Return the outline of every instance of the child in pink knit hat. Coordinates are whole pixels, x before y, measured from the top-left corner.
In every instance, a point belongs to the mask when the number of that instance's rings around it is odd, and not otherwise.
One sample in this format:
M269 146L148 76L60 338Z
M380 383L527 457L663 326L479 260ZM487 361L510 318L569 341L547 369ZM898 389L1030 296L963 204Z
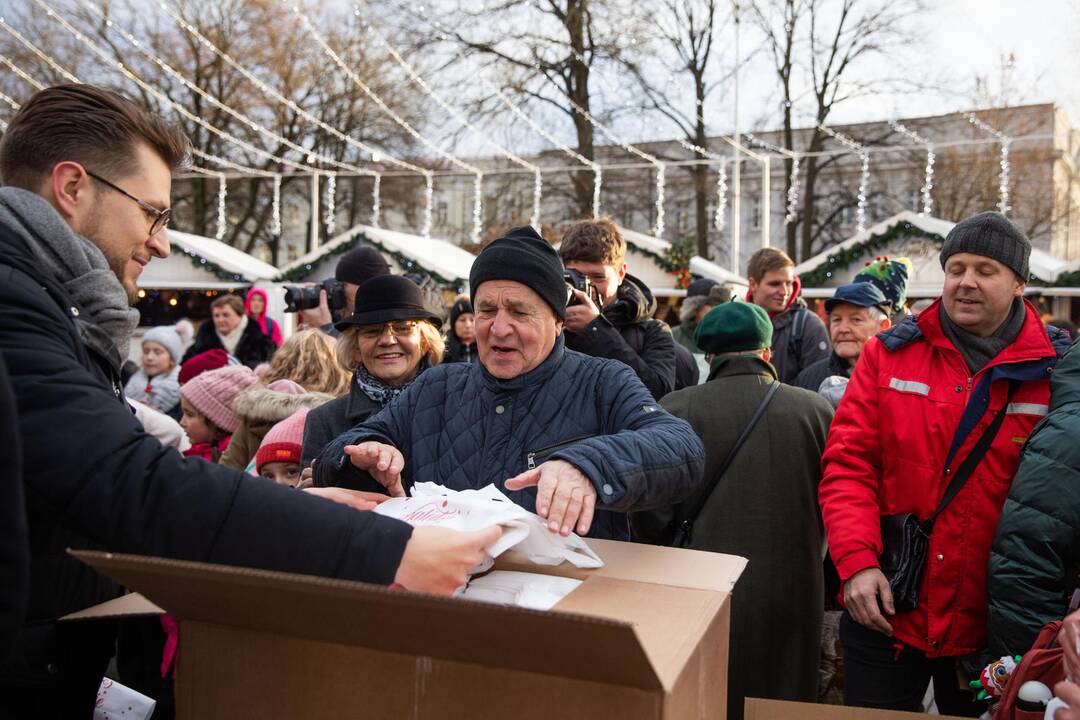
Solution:
M255 456L256 471L259 476L270 479L277 483L295 487L299 483L301 472L301 454L303 441L304 427L309 408L301 408L287 418L274 425L264 437Z
M232 407L233 400L241 392L257 382L257 378L252 370L242 365L233 365L202 373L182 386L181 391L182 424L193 446L183 455L201 457L216 463L227 446L240 421L240 417Z

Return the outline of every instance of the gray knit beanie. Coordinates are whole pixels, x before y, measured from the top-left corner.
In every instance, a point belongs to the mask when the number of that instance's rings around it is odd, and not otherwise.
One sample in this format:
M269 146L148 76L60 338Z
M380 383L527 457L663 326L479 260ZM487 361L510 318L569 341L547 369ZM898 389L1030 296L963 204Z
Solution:
M1029 260L1031 249L1031 243L1021 230L999 212L984 212L965 219L955 225L947 235L940 254L940 261L943 268L951 255L964 252L985 256L998 261L1010 268L1025 282L1029 279Z

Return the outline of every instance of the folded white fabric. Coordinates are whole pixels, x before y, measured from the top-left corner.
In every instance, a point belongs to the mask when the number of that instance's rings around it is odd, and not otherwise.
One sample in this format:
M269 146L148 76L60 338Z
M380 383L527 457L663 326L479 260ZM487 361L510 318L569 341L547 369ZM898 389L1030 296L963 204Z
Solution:
M582 581L574 579L533 573L495 570L487 574L470 580L466 588L458 591L455 595L472 600L497 604L516 606L545 611L552 608L567 595L581 585Z
M580 568L597 568L603 566L603 562L580 537L573 533L565 537L548 530L545 522L535 514L515 504L492 484L478 490L455 491L433 483L417 483L412 487L412 497L393 498L380 504L374 512L402 520L416 526L438 526L464 531L478 530L493 525L500 525L504 532L497 542L487 549L488 561L473 572L482 572L491 566L494 558L513 547L538 565L559 565L565 560Z

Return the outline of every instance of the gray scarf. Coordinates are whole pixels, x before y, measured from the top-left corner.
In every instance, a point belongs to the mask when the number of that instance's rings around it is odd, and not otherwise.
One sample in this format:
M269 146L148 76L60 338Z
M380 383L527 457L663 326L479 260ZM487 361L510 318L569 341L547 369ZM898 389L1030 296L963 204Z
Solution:
M73 232L51 205L39 194L12 187L2 187L0 191L0 225L22 237L45 269L53 274L78 306L81 319L96 325L111 337L121 358L127 358L131 335L139 321L139 311L129 306L127 294L102 253L90 240Z
M370 373L362 364L358 366L355 375L355 380L359 388L368 398L384 407L409 387L412 383L430 364L426 356L421 360L416 373L411 379L401 385L391 385L379 379Z
M943 303L940 308L940 317L944 333L953 345L959 350L972 373L977 373L1010 344L1015 341L1023 326L1026 314L1022 298L1016 298L1005 321L994 333L987 337L980 337L969 332L957 325L948 317Z

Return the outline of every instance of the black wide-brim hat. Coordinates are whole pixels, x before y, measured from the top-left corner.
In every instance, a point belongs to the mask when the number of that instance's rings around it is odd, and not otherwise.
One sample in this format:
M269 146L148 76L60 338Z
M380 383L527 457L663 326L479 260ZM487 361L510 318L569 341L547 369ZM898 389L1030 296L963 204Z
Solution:
M355 300L355 313L335 323L335 328L341 331L351 326L380 324L397 320L407 320L411 319L426 320L438 327L442 326L442 318L428 310L424 305L422 292L416 284L403 276L385 275L369 279L358 287Z

